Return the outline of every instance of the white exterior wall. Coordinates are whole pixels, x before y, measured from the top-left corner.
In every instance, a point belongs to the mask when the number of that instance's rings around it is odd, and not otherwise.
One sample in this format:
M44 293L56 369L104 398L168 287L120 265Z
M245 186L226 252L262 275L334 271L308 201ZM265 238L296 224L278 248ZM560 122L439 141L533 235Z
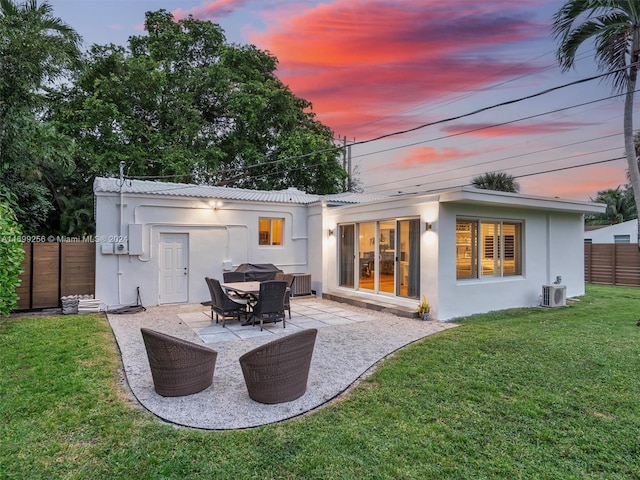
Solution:
M96 193L96 238L111 240L110 236L118 236L121 231L128 241L128 249L137 254L129 255L103 254L101 244L97 243L96 266L96 297L109 308L120 305L130 305L136 302L136 287L139 286L143 305L158 305L160 301L159 263L161 259L158 251L161 233L188 233L188 264L187 303L193 303L211 300L204 278L208 276L221 279L224 270L232 270L242 263L272 263L285 272L307 272L308 266L307 207L301 205L261 204L249 202L225 202L216 210L209 205L215 199L196 199L185 197L165 197L156 195L124 194L122 230L120 230L120 194ZM258 246L258 221L259 217L284 218L284 246Z
M451 204L442 206L438 231L441 262L438 279L439 290L437 318L443 320L472 314L517 307L537 306L541 304L542 285L552 284L558 275L562 277L562 284L567 286L567 296L584 295L584 252L581 234L583 223L582 214L574 214L523 209ZM477 279L456 279L455 236L455 225L457 216L490 220L508 220L523 221L523 275L508 277L484 277Z
M438 240L434 232L425 232L425 222L436 222L438 204L436 200L430 199L419 201L414 198L399 198L384 201L348 206L328 208L325 212L325 228L323 232L324 242L324 268L326 273L324 289L324 293L346 293L368 299L383 301L390 304L411 308L415 308L419 302L415 299L405 298L383 293L374 293L370 291L358 291L350 288L340 287L338 283L338 263L339 225L373 221L419 218L421 231L421 271L420 276L421 292L426 294L435 311L437 307L436 295L437 287L438 254L437 250ZM334 229L334 236L328 236L328 228Z
M311 273L312 289L319 295L323 293L342 293L414 309L420 299L399 297L390 294L340 287L338 265L339 225L386 220L419 219L421 240L420 255L420 296L425 295L431 305L434 318L444 320L466 315L508 308L540 305L541 287L561 276L569 296L584 295L583 212L598 212L604 206L492 192L460 190L431 195L395 197L380 201L330 208L323 201L310 204L245 200L225 200L164 194L132 193L124 194L122 210L119 193L96 192L96 237L105 241L96 245L96 297L108 308L136 303L136 287L140 287L142 305L159 305L162 301L160 240L163 234L182 234L188 237L188 252L186 294L184 302L197 303L211 299L203 277L221 278L224 271L233 270L241 263L271 263L287 273ZM523 222L523 276L456 280L456 220L457 216L494 220L514 220ZM259 246L259 217L284 218L284 244L280 246ZM123 235L128 254L119 255L103 251ZM431 231L426 230L426 222L432 225Z
M617 224L600 228L594 230L584 231L584 240L591 240L591 243L615 243L614 238L617 235L628 235L630 242L628 243L633 243L637 242L638 236L638 220L635 219Z
M562 276L562 282L567 288L567 296L584 295L583 214L529 209L517 206L501 207L460 203L439 203L437 196L419 198L396 200L330 209L326 212L327 228L332 225L336 233L325 240L325 293L347 293L363 298L382 300L388 303L413 308L417 306L419 300L397 297L382 293L377 294L338 286L338 230L336 226L341 224L404 218L420 218L421 237L420 294L426 296L432 308L432 317L442 320L500 309L541 305L542 285L553 283L557 276ZM523 222L523 275L508 277L492 277L458 280L456 276L456 220L457 216L493 220L514 220ZM432 223L432 231L426 231L426 222Z
M300 270L290 273L297 273L299 272L311 274L311 289L317 296L321 296L328 272L324 267L324 259L327 255L324 251L324 246L325 240L328 235L328 228L325 224L323 213L327 207L320 203L316 203L307 207L307 212L308 218L307 222L309 258L308 261L308 268L305 270Z

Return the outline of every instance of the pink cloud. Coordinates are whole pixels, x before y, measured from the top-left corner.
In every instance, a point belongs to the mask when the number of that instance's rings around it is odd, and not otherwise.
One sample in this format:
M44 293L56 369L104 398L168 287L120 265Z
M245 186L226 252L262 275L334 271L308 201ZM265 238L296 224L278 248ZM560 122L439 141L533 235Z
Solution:
M523 193L547 196L558 196L562 198L573 198L585 201L595 197L598 191L608 188L615 188L626 183L625 172L620 161L568 170L518 179ZM567 175L571 175L579 175L580 181L567 181ZM610 185L605 187L602 185Z
M476 152L466 151L456 148L442 148L438 149L428 146L413 148L410 152L400 158L395 162L395 166L400 168L415 167L420 167L437 163L455 160L463 158L468 158L478 153Z
M179 8L171 12L176 20L188 17L191 14L194 18L203 19L212 19L214 20L229 15L239 8L245 5L250 0L216 0L203 2L200 6L185 10Z
M464 133L471 135L482 137L493 137L516 136L544 134L563 132L576 130L595 125L595 123L571 122L542 122L540 123L529 123L525 124L517 123L506 125L499 125L488 123L456 124L444 127L443 131L450 134L457 134Z
M534 65L503 61L495 52L504 45L538 38L546 32L530 21L522 7L535 3L497 0L479 5L463 0L414 2L338 0L320 5L294 15L273 11L269 14L270 26L269 31L253 35L252 41L276 55L280 61L278 75L298 95L312 102L320 120L339 132L368 136L366 124L380 117L375 113L385 108L390 114L385 120L385 128L405 128L409 122L398 113L420 103L424 103L455 91L470 91L498 81L507 76L524 74L535 69Z

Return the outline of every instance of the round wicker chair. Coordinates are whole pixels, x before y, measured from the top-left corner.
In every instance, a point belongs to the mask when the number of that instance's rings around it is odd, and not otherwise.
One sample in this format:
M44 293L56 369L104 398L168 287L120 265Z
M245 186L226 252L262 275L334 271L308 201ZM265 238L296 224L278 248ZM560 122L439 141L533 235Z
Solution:
M152 330L145 328L140 328L147 353L155 389L158 394L167 397L190 395L204 390L212 384L217 356L217 352L207 347Z
M241 356L239 360L249 395L255 401L268 404L280 403L295 400L306 392L309 370L318 329L307 329L279 338L252 350Z

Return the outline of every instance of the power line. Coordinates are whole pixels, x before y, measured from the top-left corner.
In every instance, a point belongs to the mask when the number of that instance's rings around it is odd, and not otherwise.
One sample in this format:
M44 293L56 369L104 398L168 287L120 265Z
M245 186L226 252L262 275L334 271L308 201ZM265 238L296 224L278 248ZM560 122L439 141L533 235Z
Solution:
M520 178L539 175L578 168L611 162L626 159L625 156L602 160L559 168L519 175L514 175L514 178ZM456 188L473 185L468 181L467 183L450 186L444 188L413 192L401 193L404 195L409 195L429 193ZM420 187L424 185L416 185Z
M556 91L566 88L595 80L625 70L629 67L625 67L616 70L580 79L540 91L533 94L484 107L467 113L419 125L408 129L392 132L373 138L354 142L350 144L351 146L362 145L388 138L414 132L428 127L445 123L469 117L486 111L532 99ZM345 146L337 146L331 148L319 150L300 155L292 156L259 163L254 165L246 165L242 167L244 171L254 168L261 167L286 162L293 160L306 158L312 156L342 150ZM581 106L612 98L619 95L615 95L604 99L588 102L577 106ZM475 131L471 130L440 138L447 138ZM524 119L532 118L546 114L556 112L554 111L523 118ZM494 127L523 120L521 119L510 122L507 122L493 126ZM271 174L262 174L257 177L263 177L273 175ZM313 167L315 165L307 165L298 169ZM555 110L558 111L565 110L573 107ZM377 153L382 153L389 150L383 150ZM409 144L404 147L415 145ZM182 175L177 175L174 177L179 177Z

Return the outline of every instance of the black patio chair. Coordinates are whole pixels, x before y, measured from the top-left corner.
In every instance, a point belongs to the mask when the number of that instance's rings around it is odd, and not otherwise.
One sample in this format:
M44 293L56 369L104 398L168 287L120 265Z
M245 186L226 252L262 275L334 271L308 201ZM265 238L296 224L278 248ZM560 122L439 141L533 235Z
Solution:
M272 281L264 281L260 283L260 289L258 301L253 307L252 318L252 325L255 325L256 319L260 319L260 328L263 329L263 323L276 322L282 320L283 324L283 328L286 328L285 319L285 300L287 285L287 281L270 280Z
M245 280L245 273L243 272L239 272L233 271L235 272L223 272L223 277L224 283L240 282L244 282Z
M287 286L284 305L289 314L289 318L291 319L291 306L290 301L292 294L292 285L295 279L294 274L285 274L283 279L287 282Z
M225 322L228 317L240 319L241 315L247 319L248 312L247 307L249 300L240 298L232 299L222 288L219 280L205 276L205 280L209 288L211 296L211 319L215 315L216 322L217 324L220 316L222 317L222 326L225 327Z
M232 271L234 272L223 272L223 279L224 283L245 282L246 280L246 276L244 272ZM228 293L229 297L235 300L239 300L242 299L242 301L250 299L251 298L247 295L242 294L235 292Z

